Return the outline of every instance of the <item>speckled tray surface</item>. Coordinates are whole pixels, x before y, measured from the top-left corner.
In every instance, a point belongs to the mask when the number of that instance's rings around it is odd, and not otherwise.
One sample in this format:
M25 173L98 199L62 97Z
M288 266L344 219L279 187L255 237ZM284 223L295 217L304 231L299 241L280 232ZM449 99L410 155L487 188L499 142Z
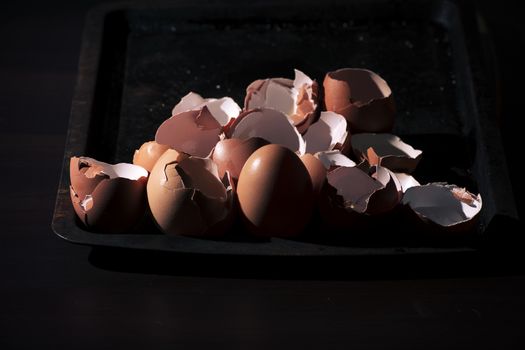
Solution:
M479 54L465 44L465 36L477 34L465 24L457 6L449 1L417 1L397 2L384 1L352 1L305 5L255 3L233 6L226 3L126 4L97 8L87 18L79 68L79 78L72 109L62 175L52 227L60 237L75 243L192 253L263 255L341 255L431 253L471 251L493 231L516 216L499 134L490 119L492 99L478 99L479 93L487 94L490 83L475 67ZM108 162L130 162L134 151L144 142L153 138L158 125L169 116L173 106L190 90L206 96L230 96L242 105L246 86L255 79L274 76L291 77L296 67L322 83L325 72L343 67L363 67L374 70L388 81L393 91L398 111L394 132L425 153L415 176L423 183L429 181L448 181L481 193L484 205L478 230L474 236L445 244L405 237L371 236L367 239L341 239L328 233L308 235L302 240L273 239L261 242L231 238L219 241L161 235L147 217L133 233L114 235L89 232L77 221L69 199L69 158L73 155L84 155ZM324 231L316 225L311 231Z

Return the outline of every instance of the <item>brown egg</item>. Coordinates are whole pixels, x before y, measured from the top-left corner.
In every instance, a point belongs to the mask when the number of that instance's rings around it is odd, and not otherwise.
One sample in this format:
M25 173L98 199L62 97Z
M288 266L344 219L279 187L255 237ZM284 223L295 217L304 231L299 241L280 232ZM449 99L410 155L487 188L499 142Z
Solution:
M219 178L216 165L211 159L205 158L191 157L170 149L161 156L153 168L147 186L147 193L148 201L152 215L156 223L163 232L167 234L183 235L204 237L223 235L228 227L227 223L231 222L232 204L232 198L231 187L226 187Z
M145 194L148 172L140 166L123 163L113 165L101 162L91 158L83 157L72 157L70 161L70 194L75 212L82 222L89 228L99 232L118 233L130 230L143 216L145 209Z
M291 237L300 234L309 220L313 209L313 188L309 173L304 165L296 154L285 147L274 144L263 147L254 152L247 160L240 174L237 190L240 208L248 228L253 234L266 237Z
M140 149L135 151L133 159L133 164L141 166L149 172L151 172L154 165L158 159L169 147L168 145L163 145L158 143L154 141L150 141L143 144Z
M333 111L344 116L348 120L350 130L353 134L363 132L389 132L393 129L394 121L395 107L391 89L386 82L380 76L373 72L365 69L349 68L345 68L327 73L323 83L325 96L324 99L327 111Z
M308 153L300 157L301 160L305 166L307 170L310 175L315 195L319 194L325 182L327 175L327 170L321 161L312 154Z
M226 171L228 171L234 180L237 181L239 177L241 170L245 163L252 153L261 147L269 144L269 142L259 137L255 137L244 140L235 138L231 139L225 139L217 143L212 154L213 161L217 164L219 176L220 178L224 177Z

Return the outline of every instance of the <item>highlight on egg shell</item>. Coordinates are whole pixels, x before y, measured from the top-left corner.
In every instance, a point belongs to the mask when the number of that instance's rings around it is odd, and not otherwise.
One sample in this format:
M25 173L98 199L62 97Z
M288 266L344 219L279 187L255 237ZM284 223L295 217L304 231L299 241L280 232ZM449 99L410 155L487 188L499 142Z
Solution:
M304 133L315 119L318 105L318 84L301 71L295 69L295 80L284 78L270 78L257 80L253 82L247 87L244 105L245 110L268 108L279 110L287 116L300 133Z
M150 172L158 159L165 151L169 149L169 146L160 144L154 141L149 141L142 144L140 148L135 151L133 158L133 164L141 166Z
M243 166L252 153L261 147L269 144L269 142L259 137L252 137L247 139L237 139L239 138L224 139L218 142L213 151L211 157L213 161L217 164L219 177L223 178L227 171L235 181L237 181Z
M464 188L444 183L431 183L426 185L412 187L407 189L403 197L402 203L410 208L422 222L427 223L431 228L443 231L459 233L472 231L477 223L477 219L482 208L482 199L480 195L475 195L469 192Z
M342 115L347 119L351 133L372 132L376 133L387 132L391 132L394 124L395 108L392 92L386 81L378 75L370 70L357 68L345 68L327 73L323 82L324 90L324 101L327 110L335 112Z
M370 164L373 165L380 163L382 166L386 167L395 172L412 173L416 168L422 157L423 152L414 148L401 140L398 136L386 133L379 134L369 133L362 133L353 136L351 140L352 148L356 157L359 159L367 158ZM369 148L373 148L375 154L371 156L368 153Z
M130 230L143 216L146 206L146 184L148 177L147 170L137 165L122 163L114 165L102 162L86 157L71 157L70 162L70 197L76 214L86 227L100 232L119 233Z
M228 175L223 179L219 178L217 166L211 159L195 157L180 153L175 150L168 150L157 161L150 175L147 186L147 197L151 213L155 222L162 232L169 234L202 237L214 237L223 235L232 223L233 215L232 187Z
M311 178L307 169L299 157L288 148L275 144L271 144L262 147L255 151L248 159L243 167L238 181L237 192L240 210L243 221L249 232L259 237L295 237L301 233L310 219L313 210L314 198L314 192Z

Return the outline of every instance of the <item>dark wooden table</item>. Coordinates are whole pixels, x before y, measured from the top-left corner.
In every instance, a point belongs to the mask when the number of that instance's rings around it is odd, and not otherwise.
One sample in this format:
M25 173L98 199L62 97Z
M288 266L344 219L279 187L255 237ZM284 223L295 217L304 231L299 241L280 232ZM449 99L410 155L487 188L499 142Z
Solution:
M173 348L228 348L267 349L271 348L438 349L450 348L525 349L525 271L519 268L519 254L493 254L480 256L403 259L250 259L160 255L70 245L55 236L50 227L71 99L75 81L82 23L85 12L95 1L84 1L77 5L50 3L0 5L0 349L38 348L77 349L130 349L163 346ZM501 9L487 1L480 4L494 30L502 84L502 124L509 158L519 156L513 137L520 136L514 113L523 109L522 91L514 88L525 78L525 31L515 4ZM512 171L516 194L523 195L519 172ZM518 166L511 162L511 171Z

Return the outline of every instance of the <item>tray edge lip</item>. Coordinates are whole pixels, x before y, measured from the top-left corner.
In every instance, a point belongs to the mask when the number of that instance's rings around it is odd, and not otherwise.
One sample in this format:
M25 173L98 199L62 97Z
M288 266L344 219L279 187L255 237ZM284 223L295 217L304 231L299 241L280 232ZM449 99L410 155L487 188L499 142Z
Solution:
M104 29L104 22L108 14L119 11L164 8L176 8L181 6L196 7L204 5L206 1L189 1L183 0L176 3L160 0L154 0L147 3L136 1L120 1L109 3L102 3L93 7L87 12L81 37L82 43L79 56L77 75L68 123L67 134L65 139L63 160L51 225L52 229L57 236L73 244L131 249L153 250L147 247L124 247L112 244L99 244L74 238L64 230L64 221L57 215L66 195L63 191L65 190L69 156L72 144L71 125L84 121L81 113L76 113L76 108L82 108L84 113L89 113L91 109L91 103L96 92L97 74L100 64L101 52ZM260 256L350 256L354 257L375 255L382 256L401 256L422 254L427 255L476 252L480 248L467 247L451 248L441 248L435 251L430 248L421 252L416 249L407 248L404 252L395 251L398 247L378 248L378 252L358 254L331 253L327 254L289 254L271 253L273 254L219 252L210 254L217 255ZM459 15L460 6L454 0L440 0L453 8L455 15ZM211 253L178 251L173 249L153 249L159 251L178 253L207 255ZM241 4L250 7L271 5L263 2ZM224 7L229 3L212 2L213 5ZM87 135L83 135L82 139L84 148L87 139ZM462 29L462 42L465 42L465 34ZM335 1L331 4L344 3L343 1ZM291 3L286 3L283 7L290 7ZM469 77L472 79L469 65L468 70ZM86 103L88 106L79 106ZM471 102L476 103L476 98ZM459 24L463 25L460 19Z

